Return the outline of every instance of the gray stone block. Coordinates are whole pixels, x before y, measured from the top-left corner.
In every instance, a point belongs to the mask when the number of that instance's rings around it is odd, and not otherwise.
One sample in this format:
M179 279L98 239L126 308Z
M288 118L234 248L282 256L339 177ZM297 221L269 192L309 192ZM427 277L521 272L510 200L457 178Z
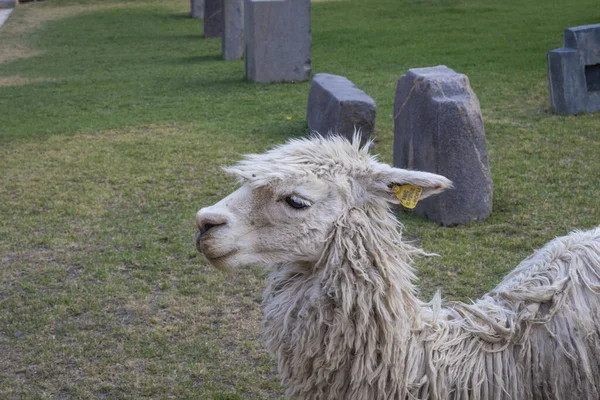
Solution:
M492 211L492 180L486 148L485 133L478 100L470 85L467 77L443 66L428 68L411 69L398 80L394 108L394 163L396 167L419 170L440 174L452 180L454 184L453 189L420 201L413 211L443 225L456 225L487 218Z
M222 33L223 21L223 0L205 0L204 23L204 36L207 38L221 37Z
M310 14L310 0L245 0L244 9L245 71L246 77L250 82L264 83L289 81L304 81L309 79L311 71L311 37Z
M355 128L361 130L363 139L368 139L372 134L374 129L376 113L376 105L374 100L345 77L323 73L319 73L313 77L309 93L307 109L307 123L310 130L325 135L329 133L339 133L351 139Z
M547 58L547 69L551 103L555 112L563 114L577 114L583 112L595 112L600 111L600 24L575 27L566 29L564 33L564 47L550 51Z
M222 47L222 56L224 60L235 60L243 58L244 48L244 17L243 6L244 0L223 0L223 15L224 21Z
M190 16L193 18L203 19L204 18L204 14L205 6L204 0L191 0L191 9Z

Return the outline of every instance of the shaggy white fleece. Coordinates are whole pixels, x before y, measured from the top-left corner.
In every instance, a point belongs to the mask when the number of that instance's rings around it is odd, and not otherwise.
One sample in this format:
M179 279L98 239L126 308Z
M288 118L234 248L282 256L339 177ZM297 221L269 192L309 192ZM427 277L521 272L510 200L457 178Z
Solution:
M339 220L330 238L327 250L320 262L310 271L291 265L274 266L264 295L265 323L268 348L278 356L280 372L289 397L309 399L600 399L600 228L555 239L522 263L496 288L474 304L453 303L442 309L439 295L430 303L424 304L415 297L414 272L410 265L412 255L421 254L420 250L403 243L390 218L373 223L384 216L374 210L354 210Z

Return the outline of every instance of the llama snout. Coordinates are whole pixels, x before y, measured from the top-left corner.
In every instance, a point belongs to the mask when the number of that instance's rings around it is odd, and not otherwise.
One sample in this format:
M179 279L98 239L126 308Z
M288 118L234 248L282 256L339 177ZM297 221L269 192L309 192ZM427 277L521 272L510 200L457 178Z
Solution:
M212 210L212 207L201 208L197 213L195 220L198 231L196 235L196 248L201 252L206 254L207 248L205 241L208 237L218 229L228 225L228 218L222 213L216 212Z

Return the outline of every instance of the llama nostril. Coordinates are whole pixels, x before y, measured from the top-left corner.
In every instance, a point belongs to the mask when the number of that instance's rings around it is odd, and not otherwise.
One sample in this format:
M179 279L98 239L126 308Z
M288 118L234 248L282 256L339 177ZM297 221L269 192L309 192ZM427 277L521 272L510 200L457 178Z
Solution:
M204 233L208 231L214 227L219 226L224 224L207 223L205 224L204 225L202 231Z
M228 220L227 216L221 213L215 212L209 208L202 208L196 215L196 225L198 229L200 235L204 235L209 231L216 228L227 224Z
M205 222L201 224L200 228L200 232L202 235L206 234L209 230L213 229L213 228L225 225L225 223L207 222Z
M217 225L214 224L208 223L204 225L203 230L205 232L209 230L213 227Z

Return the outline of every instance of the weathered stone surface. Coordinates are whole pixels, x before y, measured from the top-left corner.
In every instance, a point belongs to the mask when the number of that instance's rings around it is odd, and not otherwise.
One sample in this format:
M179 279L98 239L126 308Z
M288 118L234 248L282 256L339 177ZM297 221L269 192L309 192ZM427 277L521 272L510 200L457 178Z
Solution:
M223 6L223 0L205 0L204 21L204 36L207 38L221 37L222 33L223 21L223 14L222 10Z
M375 101L346 78L342 76L320 73L313 77L309 93L307 109L307 121L309 129L324 135L330 133L339 133L351 139L355 128L361 130L364 141L372 135L375 123L376 111Z
M547 69L551 103L556 113L575 114L583 112L595 112L600 111L600 24L567 28L564 33L564 47L550 51L547 58Z
M222 47L222 56L224 60L235 60L243 58L244 48L244 17L243 6L244 0L223 0L223 11L224 21Z
M452 180L455 188L420 201L414 212L444 225L454 225L487 218L492 210L492 180L486 148L484 128L478 99L471 88L467 77L444 66L428 68L411 69L398 80L394 109L394 165L398 167L425 171L440 174Z
M204 17L204 13L205 5L204 0L191 0L191 10L190 15L192 18L196 18L203 19Z
M245 0L244 9L245 71L247 79L252 82L263 83L290 81L304 81L309 79L311 71L311 38L310 15L310 0Z

